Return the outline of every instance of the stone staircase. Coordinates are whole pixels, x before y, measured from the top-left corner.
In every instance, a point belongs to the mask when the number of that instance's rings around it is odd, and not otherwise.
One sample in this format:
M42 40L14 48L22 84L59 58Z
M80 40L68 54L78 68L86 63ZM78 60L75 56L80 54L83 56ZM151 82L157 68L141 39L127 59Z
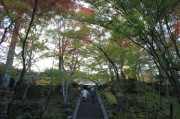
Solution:
M99 102L97 98L97 97L96 95L95 103L92 103L91 100L90 95L85 103L82 99L79 106L78 114L77 112L77 118L75 119L104 119L104 114L103 116L102 110L100 106Z

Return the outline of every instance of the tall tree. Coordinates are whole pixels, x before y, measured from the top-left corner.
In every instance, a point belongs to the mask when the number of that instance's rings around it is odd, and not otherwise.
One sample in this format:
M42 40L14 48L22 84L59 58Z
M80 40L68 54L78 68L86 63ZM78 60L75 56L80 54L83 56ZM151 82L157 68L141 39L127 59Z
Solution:
M67 19L64 16L60 15L62 16L57 16L51 21L58 27L53 28L48 31L49 36L52 37L53 40L52 41L55 46L55 53L59 62L58 64L58 68L62 73L63 71L66 75L70 75L73 76L76 70L79 66L79 63L82 59L80 52L81 52L80 47L84 46L80 43L81 36L83 36L80 32L81 30L82 32L81 27L79 31L75 29L79 29L78 26L79 25L80 25L78 21ZM71 81L67 81L70 79L63 79L62 82L62 92L64 99L64 104L67 104L67 101L69 93L69 82Z
M8 87L10 78L10 69L12 69L14 56L15 52L15 47L18 40L18 36L19 26L20 28L19 23L15 23L15 24L12 36L11 42L9 46L9 49L6 62L6 71L3 81L4 79L4 86L7 87Z
M3 9L3 13L6 13L3 17L7 19L10 19L9 23L10 24L3 29L5 29L3 35L2 34L1 44L4 40L6 35L9 28L10 27L14 24L14 31L17 31L17 33L13 32L11 43L7 59L7 71L5 72L9 72L8 69L10 69L12 67L15 48L18 37L19 28L20 24L22 28L23 25L21 24L26 23L26 20L28 20L30 15L31 15L31 5L32 7L35 3L35 0L27 0L23 1L19 0L18 1L12 0L14 1L5 0L7 1L2 1L0 2ZM36 15L40 17L41 16L42 18L42 15L46 15L47 16L43 18L49 18L52 16L52 12L49 11L55 11L59 13L59 14L63 12L67 12L71 6L72 8L75 6L74 2L73 2L69 0L64 1L60 0L58 1L54 0L50 0L46 1L38 0L37 11ZM10 75L11 74L6 73L4 78L4 82L5 86L7 86L9 81ZM38 23L38 19L36 19L37 24ZM2 23L3 23L2 19L1 22Z

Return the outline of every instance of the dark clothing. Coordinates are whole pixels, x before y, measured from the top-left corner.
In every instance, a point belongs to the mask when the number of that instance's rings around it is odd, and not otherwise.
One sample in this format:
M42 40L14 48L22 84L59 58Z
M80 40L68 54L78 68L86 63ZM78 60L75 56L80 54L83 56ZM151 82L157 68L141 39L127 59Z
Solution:
M92 101L90 102L94 103L95 102L96 90L95 89L91 89L91 99Z
M91 96L95 96L96 94L96 90L94 89L92 90L91 91Z

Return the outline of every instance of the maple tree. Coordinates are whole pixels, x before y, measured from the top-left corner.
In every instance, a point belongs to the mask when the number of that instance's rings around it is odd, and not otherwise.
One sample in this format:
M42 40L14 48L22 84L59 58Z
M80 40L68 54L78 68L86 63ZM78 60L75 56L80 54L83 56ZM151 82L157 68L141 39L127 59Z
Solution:
M76 70L80 68L81 64L80 64L83 58L82 48L85 43L84 41L87 39L87 33L88 31L85 25L79 23L79 21L68 19L67 19L63 16L57 16L52 20L52 24L54 24L57 26L53 28L51 28L47 31L47 35L48 39L52 39L50 42L54 44L54 49L52 53L53 55L54 53L54 58L58 60L58 68L60 72L64 72L67 76L69 75L72 79L75 73L76 75ZM62 92L64 99L64 103L66 106L68 99L69 91L70 85L69 85L71 82L69 78L62 78L61 80L62 88Z
M180 103L180 91L179 93L180 84L178 80L178 71L179 63L177 59L180 59L179 54L178 45L179 43L178 38L178 34L174 34L173 31L174 26L170 24L178 24L178 11L176 10L176 18L173 17L172 12L178 8L179 2L178 0L169 1L169 0L165 2L161 0L157 2L153 1L111 1L107 0L101 1L86 1L94 6L94 9L99 12L99 17L101 18L97 24L102 26L111 30L117 34L122 34L137 45L141 47L149 53L153 58L154 62L158 68L159 72L164 78L168 78L168 80L175 91L177 95L177 99L178 99Z
M2 5L6 13L3 17L6 17L7 14L7 17L12 21L10 21L11 23L4 31L1 42L3 42L6 34L8 29L13 25L15 26L14 28L14 33L16 34L12 35L12 41L13 45L14 46L10 45L10 52L8 56L12 56L11 57L10 61L9 58L7 61L11 66L6 68L10 68L12 67L13 59L14 56L16 43L19 37L22 43L22 61L23 67L19 78L16 83L14 87L16 88L19 84L20 85L24 77L24 73L26 72L26 58L25 50L28 46L27 47L28 36L30 32L31 28L31 26L34 24L33 19L37 23L43 20L41 19L43 18L39 19L36 17L34 16L39 16L39 17L46 14L46 15L50 16L53 10L51 6L55 6L52 4L57 3L55 4L59 6L60 6L60 2L62 2L63 1L59 1L59 5L58 5L57 1L46 1L46 2L39 0L28 0L24 1L18 0L19 1L12 0L14 1L7 0L5 1L1 1L1 5ZM26 33L24 37L23 38L18 34L20 26L22 28L24 27ZM49 95L40 115L40 118L44 110L51 96L52 95ZM9 108L12 103L14 99L13 99L8 103L7 110L8 114L7 114L9 117ZM66 6L64 4L64 7L55 7L55 8L68 9L70 5ZM25 24L29 21L28 27L25 26L24 24ZM58 10L56 9L60 14L62 11L60 13L60 9ZM65 4L69 4L67 0ZM19 91L17 91L17 96L19 93ZM7 81L9 80L6 80L7 84L8 83ZM32 6L33 10L31 8Z
M2 18L9 19L10 19L9 22L10 22L9 26L3 27L4 31L3 35L2 36L1 43L4 42L5 36L7 36L8 31L14 26L14 31L16 30L16 33L14 32L13 33L10 47L9 48L9 53L7 59L7 70L11 68L12 67L15 50L17 39L18 41L18 33L20 29L24 29L25 27L22 25L24 24L28 21L29 17L27 16L31 15L31 6L35 6L34 5L37 1L37 7L35 15L38 16L35 20L37 25L39 23L37 22L42 22L43 18L46 19L52 17L54 11L55 12L60 14L66 12L74 7L75 9L75 3L69 0L63 1L65 0L50 0L46 1L40 0L27 0L23 1L19 0L18 1L14 0L13 1L9 0L4 1L1 1L1 3L3 11ZM8 74L6 77L6 74L4 80L7 80L7 84L5 85L8 85L8 80L10 76ZM5 22L1 21L1 23L5 24ZM45 16L45 17L42 16L46 15ZM16 12L13 12L14 11Z

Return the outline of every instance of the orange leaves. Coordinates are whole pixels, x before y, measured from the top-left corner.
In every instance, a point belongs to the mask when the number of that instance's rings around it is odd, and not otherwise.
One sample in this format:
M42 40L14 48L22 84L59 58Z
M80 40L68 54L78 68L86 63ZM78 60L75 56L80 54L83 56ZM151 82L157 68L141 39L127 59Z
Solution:
M83 45L87 45L90 44L90 39L86 36L82 39L80 39L80 43Z
M131 43L132 42L128 39L126 38L122 39L117 40L117 41L120 47L121 46L125 48L126 48L130 47Z
M78 12L80 15L85 16L96 15L95 10L94 12L91 8L81 7L79 8L79 12Z
M76 6L76 4L70 0L4 0L2 3L3 3L7 10L12 11L18 13L20 15L24 14L25 13L27 14L32 12L32 7L35 5L36 1L37 1L37 7L38 13L45 14L49 12L53 12L54 11L58 13L61 13L65 11L65 10L69 10L75 8Z
M34 5L36 1L37 1L39 5L41 5L49 3L50 4L55 3L59 0L25 0L25 2L29 4Z
M71 0L8 0L4 0L4 5L9 12L12 12L16 14L17 15L21 16L25 14L32 14L32 10L36 2L37 1L37 6L36 15L39 15L44 16L42 15L48 16L53 14L51 13L61 14L68 15L66 14L71 14L75 13L74 11L78 9L77 17L78 16L83 16L88 17L96 14L91 8L87 8L82 6Z
M73 4L74 3L70 0L38 0L38 8L39 8L44 11L46 8L46 12L54 11L58 12L62 12L63 11L71 8ZM32 2L30 1L32 0L26 0L30 3ZM35 0L34 0L32 1L34 4Z
M67 10L69 10L75 8L75 4L70 0L58 0L55 4L52 9L58 13L61 13Z
M85 15L83 16L91 14L94 12L89 8L82 7L80 10L82 15Z
M176 6L173 10L172 13L173 17L172 15L174 21L172 22L174 22L173 25L174 32L172 33L175 35L179 35L180 33L180 20L179 16L180 12L180 6Z
M130 43L130 40L126 39L124 39L122 45L125 49L126 48L129 47Z
M179 35L180 33L180 19L177 19L176 23L173 25L174 29L175 29L174 32L175 35Z

